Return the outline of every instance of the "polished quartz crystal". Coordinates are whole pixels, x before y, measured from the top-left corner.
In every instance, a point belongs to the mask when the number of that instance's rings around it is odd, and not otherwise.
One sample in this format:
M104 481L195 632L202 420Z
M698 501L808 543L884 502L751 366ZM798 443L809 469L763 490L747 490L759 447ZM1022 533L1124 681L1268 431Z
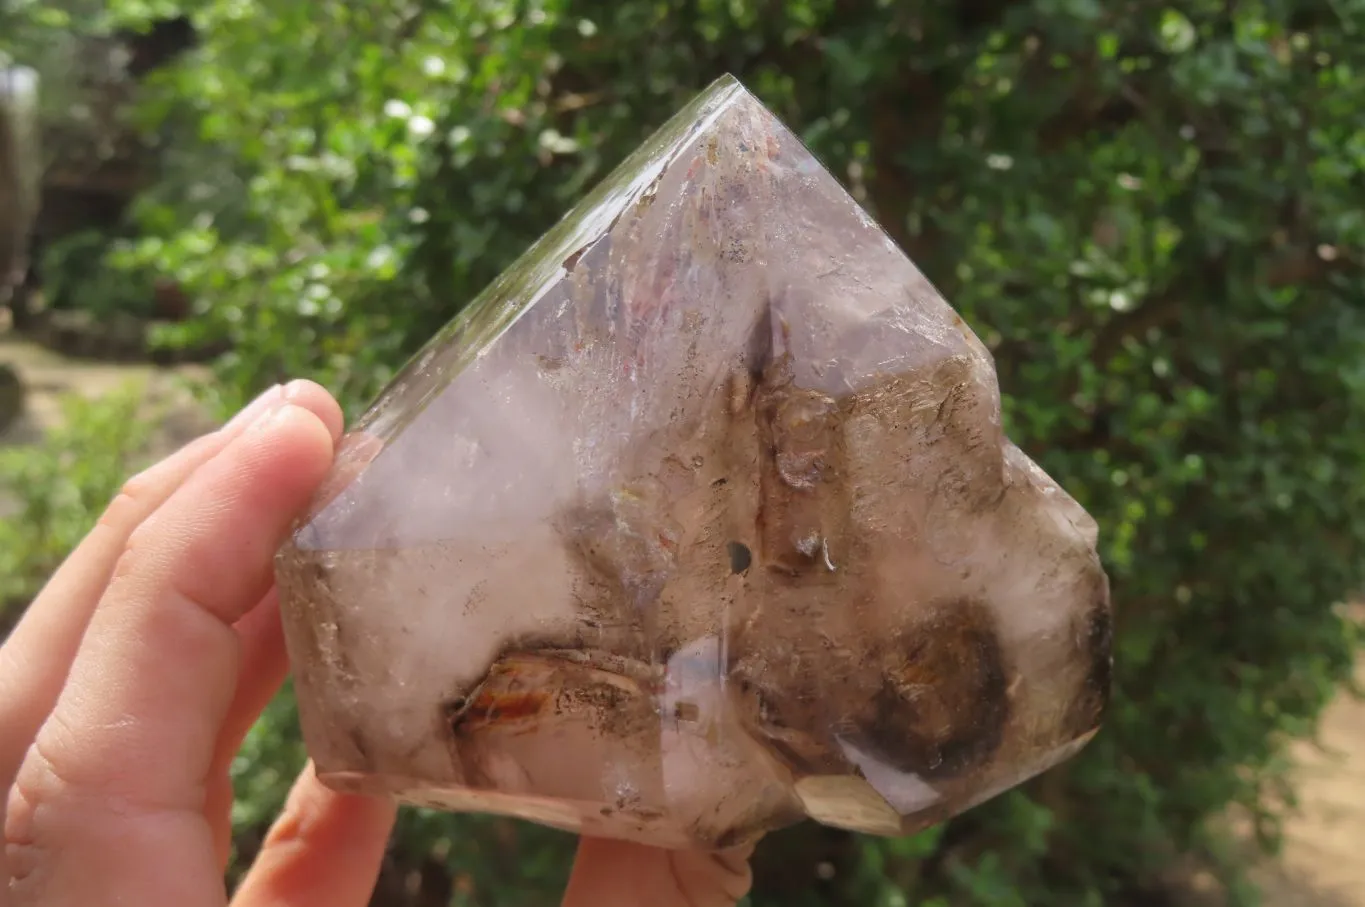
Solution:
M517 816L556 827L673 847L726 848L803 818L882 836L911 833L993 796L1074 754L1096 731L1109 689L1110 605L1092 519L1002 434L998 388L990 354L909 260L779 121L733 79L722 79L684 109L494 283L403 370L342 442L333 474L278 558L278 578L303 731L321 778L334 788L392 795L406 803Z

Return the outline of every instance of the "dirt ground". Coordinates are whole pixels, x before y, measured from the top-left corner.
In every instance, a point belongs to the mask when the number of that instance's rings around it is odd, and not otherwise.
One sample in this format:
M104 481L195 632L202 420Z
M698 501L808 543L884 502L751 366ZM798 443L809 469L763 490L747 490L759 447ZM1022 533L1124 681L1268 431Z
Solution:
M149 408L170 402L169 415L159 428L154 445L156 454L171 450L212 428L212 423L194 406L186 382L205 376L207 371L201 367L184 366L168 369L147 365L71 359L15 337L0 327L0 363L16 369L25 385L24 411L16 422L0 433L0 445L33 443L60 420L62 398L73 393L92 398L115 392L132 383L144 388Z
M1266 907L1365 907L1365 702L1341 694L1328 711L1321 729L1322 750L1305 743L1298 746L1300 813L1289 822L1286 849L1282 859L1260 867L1256 874L1263 887ZM70 392L93 396L113 391L131 381L142 382L151 401L181 400L159 433L156 452L167 452L212 427L189 399L182 379L202 374L190 369L165 370L149 366L74 361L0 334L0 361L17 369L27 386L25 415L0 437L0 444L30 443L60 418L60 398ZM1365 686L1365 661L1363 657L1357 669L1358 681Z
M1298 745L1298 789L1301 811L1288 825L1285 853L1278 863L1262 867L1258 874L1267 907L1365 907L1365 702L1341 693L1325 716L1321 731L1322 752L1307 744ZM1357 664L1357 681L1365 685L1365 657Z

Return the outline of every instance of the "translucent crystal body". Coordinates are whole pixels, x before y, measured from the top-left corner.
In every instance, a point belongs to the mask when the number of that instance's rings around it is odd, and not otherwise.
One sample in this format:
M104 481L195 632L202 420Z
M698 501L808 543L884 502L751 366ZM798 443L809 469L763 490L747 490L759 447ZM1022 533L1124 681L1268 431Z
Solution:
M1091 518L1001 433L996 379L988 351L910 262L786 128L734 80L721 80L675 117L413 359L345 439L331 480L278 559L278 577L303 729L321 778L339 788L391 794L409 803L509 814L572 830L680 847L725 847L802 818L887 836L912 832L984 800L1073 754L1096 731L1108 692L1110 609Z

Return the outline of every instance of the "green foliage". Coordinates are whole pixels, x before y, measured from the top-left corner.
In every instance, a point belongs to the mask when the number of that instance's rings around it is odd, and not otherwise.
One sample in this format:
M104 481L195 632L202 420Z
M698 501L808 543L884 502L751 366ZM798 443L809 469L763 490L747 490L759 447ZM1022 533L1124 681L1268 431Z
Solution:
M1217 856L1206 820L1234 804L1249 808L1268 847L1284 804L1285 742L1311 732L1324 703L1347 675L1359 634L1335 605L1359 589L1365 513L1365 293L1360 261L1365 240L1365 0L1099 4L1093 0L972 0L960 3L743 0L309 3L185 0L204 41L197 51L148 82L137 115L168 143L161 181L138 200L142 239L120 261L174 277L196 298L196 317L165 332L166 343L230 343L218 366L228 404L281 377L306 374L326 382L354 412L426 338L686 98L724 71L734 71L797 129L980 332L997 357L1010 433L1097 516L1119 611L1115 699L1104 731L1075 762L910 843L855 841L811 828L777 836L760 855L754 905L798 903L790 884L832 903L999 906L1143 903L1174 855ZM492 820L411 814L394 852L395 867L445 866L453 904L551 904L567 850L563 837ZM244 840L272 808L298 755L287 711L273 712L252 740L240 819ZM95 26L138 23L167 9L121 0Z
M85 230L62 239L47 250L42 265L45 278L44 288L47 304L54 308L83 308L104 319L121 314L146 318L154 314L155 288L154 272L138 262L128 260L132 252L127 242L93 230Z
M4 627L33 596L81 538L91 529L98 515L111 500L145 449L149 428L139 418L141 395L133 386L95 401L73 395L64 401L63 423L38 446L0 447L0 499L6 500L6 515L0 519L0 627Z

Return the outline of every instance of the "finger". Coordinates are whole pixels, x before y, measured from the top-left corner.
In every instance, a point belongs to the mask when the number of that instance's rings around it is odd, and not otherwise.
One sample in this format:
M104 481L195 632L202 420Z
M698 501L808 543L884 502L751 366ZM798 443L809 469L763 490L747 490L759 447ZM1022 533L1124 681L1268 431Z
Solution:
M335 439L341 432L340 408L325 390L311 382L299 381L264 392L221 430L190 443L175 454L128 481L94 527L38 595L0 650L0 742L0 789L7 789L33 736L54 705L92 613L119 556L133 531L202 465L215 456L259 416L286 401L308 408L326 423Z
M283 812L270 831L257 858L232 901L232 907L304 907L308 905L327 905L331 907L365 907L370 901L396 814L392 801L334 792L319 783L310 764L296 783Z
M127 534L193 471L222 445L217 436L207 436L189 444L175 455L127 482L114 503L35 599L0 650L0 764L0 789L8 787L34 734L53 707L99 595Z
M278 607L278 593L273 589L264 602L237 624L243 655L237 693L221 732L210 772L205 812L213 828L215 848L221 866L226 868L232 849L231 811L234 795L230 774L231 764L253 724L281 686L288 670L288 659ZM377 439L361 434L351 434L340 440L327 478L314 495L305 520L325 507L382 448Z
M36 737L12 789L6 833L20 904L47 896L60 903L98 904L116 895L130 902L194 904L178 886L186 876L198 877L198 891L212 891L218 875L210 832L203 816L204 789L219 734L237 687L239 644L233 626L271 586L273 553L329 467L333 445L328 427L308 410L287 404L249 428L195 474L130 535L53 712Z
M748 893L751 883L749 863L752 847L714 853L666 850L609 839L582 838L563 902L563 907L639 907L646 904L656 907L732 907Z
M241 651L236 692L219 733L211 765L204 813L211 823L219 864L225 868L231 853L231 809L234 797L230 774L231 766L251 728L282 685L288 669L288 661L278 607L278 596L273 588L262 601L235 625Z

